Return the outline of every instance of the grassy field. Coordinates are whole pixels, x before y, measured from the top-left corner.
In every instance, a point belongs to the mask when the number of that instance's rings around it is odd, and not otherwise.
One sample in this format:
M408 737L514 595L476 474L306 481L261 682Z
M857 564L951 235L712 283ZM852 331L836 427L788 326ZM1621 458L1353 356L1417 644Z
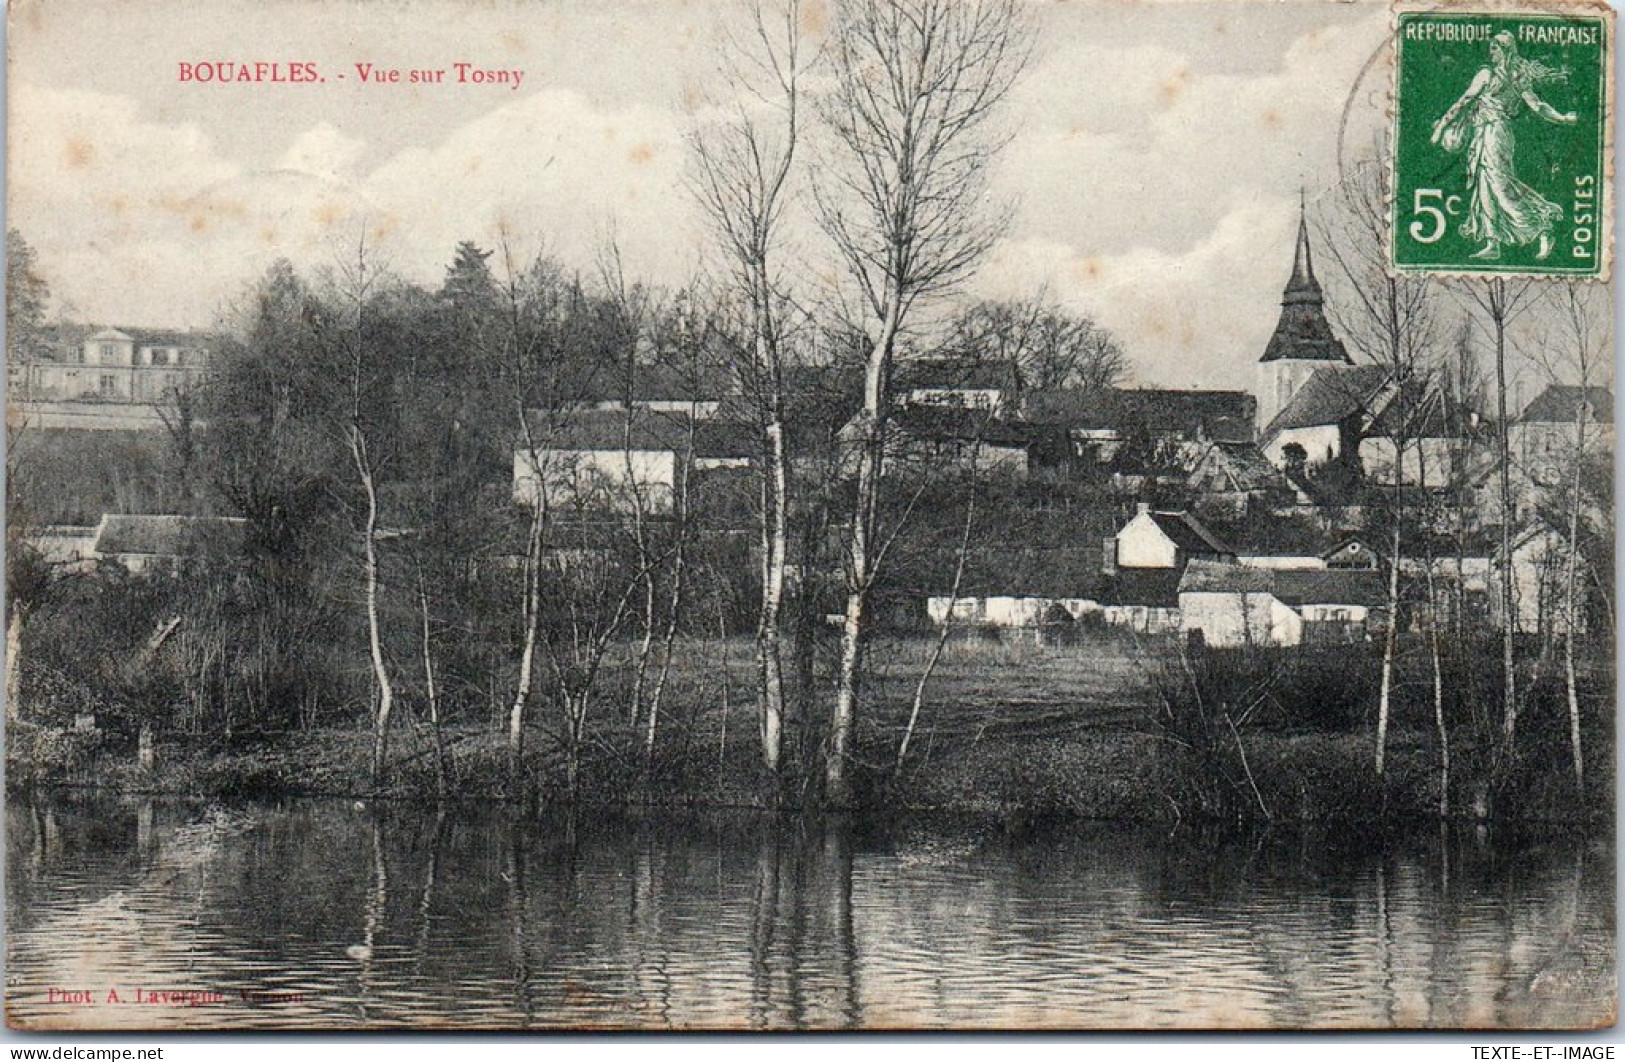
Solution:
M859 808L882 815L917 810L976 814L1016 824L1057 816L1170 822L1190 818L1369 823L1386 818L1431 816L1438 805L1437 746L1431 730L1401 713L1392 732L1385 783L1375 784L1370 726L1316 722L1317 696L1289 686L1282 692L1298 699L1229 733L1221 728L1205 753L1167 725L1167 704L1180 699L1180 663L1171 642L1112 634L1074 646L1042 646L1027 638L957 637L949 643L927 685L909 758L895 770L898 745L933 639L881 639L874 644L854 757ZM628 710L635 676L624 658L608 669L589 723L578 797L587 801L663 805L764 805L771 790L759 765L752 645L744 638L680 643L665 684L656 760L646 765ZM131 789L217 795L370 794L370 735L359 728L314 730L221 742L171 735L162 744L156 772L138 770L130 754L81 757L71 771L44 772L28 732L14 729L7 744L11 779L34 777ZM447 728L455 797L481 800L510 797L500 704L483 718L461 715ZM408 695L394 731L385 796L417 799L435 794L432 734ZM562 727L555 705L539 696L527 735L527 791L547 800L565 799ZM1559 772L1542 766L1524 792L1517 813L1537 818L1572 818L1610 801L1576 802ZM790 777L812 776L829 697L822 690L791 723L786 750ZM1454 752L1453 811L1469 811L1481 757L1463 736ZM1364 662L1353 648L1334 660L1352 679L1320 699L1365 701ZM1594 744L1591 788L1612 792L1610 725ZM832 664L832 646L824 646L819 661L821 687ZM814 797L813 790L790 788L781 795L793 804Z

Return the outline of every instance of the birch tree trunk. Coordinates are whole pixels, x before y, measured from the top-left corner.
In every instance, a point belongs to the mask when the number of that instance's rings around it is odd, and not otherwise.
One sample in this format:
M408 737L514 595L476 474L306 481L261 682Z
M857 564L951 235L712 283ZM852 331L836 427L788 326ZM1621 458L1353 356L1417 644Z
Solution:
M851 797L848 767L859 693L868 596L873 579L874 525L878 505L889 404L889 378L898 328L897 299L893 299L881 333L871 348L865 374L865 403L859 418L861 428L858 455L857 498L849 536L848 588L842 630L841 651L824 780L826 800L834 807L848 807Z
M378 699L375 709L372 761L372 784L375 789L381 785L386 764L390 722L394 701L394 689L382 646L379 594L379 569L377 546L378 505L374 479L363 434L358 424L350 425L350 446L358 477L366 498L366 514L363 536L363 561L364 595L370 658Z
M1399 572L1401 561L1402 536L1399 521L1399 514L1396 509L1390 544L1391 548L1387 594L1389 609L1389 619L1385 634L1380 684L1375 757L1375 772L1380 782L1384 778L1387 740L1390 719L1394 664L1397 642L1397 630L1399 623ZM1395 477L1397 482L1398 470L1396 466Z
M786 581L789 530L788 519L789 491L782 405L782 399L773 403L773 415L766 429L768 468L765 475L766 501L763 525L763 587L757 634L758 679L760 736L764 768L774 777L778 774L781 764L785 703L781 646L782 610Z
M8 618L5 655L5 685L6 717L9 722L21 721L20 692L20 662L21 636L23 625L23 609L13 600Z
M849 766L857 708L869 597L880 557L874 538L890 397L890 376L902 325L919 303L964 281L998 236L1004 219L985 214L985 176L1001 141L988 122L1017 79L1029 55L1029 37L1021 14L1010 0L848 0L839 5L827 52L834 71L825 114L838 147L815 193L823 229L832 239L864 304L864 331L872 331L865 371L864 407L857 417L857 493L849 535L849 571L839 670L826 754L825 797L836 808L851 804Z
M525 712L533 689L539 629L541 556L546 522L545 483L539 482L528 531L526 553L523 564L522 611L522 646L514 698L509 707L507 731L508 771L511 796L522 797Z
M435 751L435 776L437 797L443 801L448 796L447 749L441 721L439 692L433 653L429 594L421 563L417 563L418 600L419 605L421 654L425 683L425 693Z
M1583 400L1576 403L1576 451L1572 476L1568 524L1568 554L1566 560L1564 663L1572 766L1577 793L1584 793L1584 770L1580 710L1574 642L1579 621L1578 596L1579 557L1578 540L1582 494L1581 485L1585 448L1586 404Z

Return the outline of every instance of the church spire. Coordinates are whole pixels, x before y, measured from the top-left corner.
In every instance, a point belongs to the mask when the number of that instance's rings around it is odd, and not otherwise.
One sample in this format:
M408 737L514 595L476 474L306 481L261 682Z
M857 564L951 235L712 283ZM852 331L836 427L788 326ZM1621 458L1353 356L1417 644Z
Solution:
M1306 204L1304 191L1300 188L1300 213L1295 254L1291 276L1283 295L1283 305L1291 303L1311 303L1315 305L1323 305L1323 293L1314 275L1307 220Z
M1329 362L1352 364L1343 345L1334 335L1324 313L1324 299L1322 289L1314 275L1305 195L1300 189L1300 213L1292 271L1281 300L1281 316L1261 361L1291 360Z

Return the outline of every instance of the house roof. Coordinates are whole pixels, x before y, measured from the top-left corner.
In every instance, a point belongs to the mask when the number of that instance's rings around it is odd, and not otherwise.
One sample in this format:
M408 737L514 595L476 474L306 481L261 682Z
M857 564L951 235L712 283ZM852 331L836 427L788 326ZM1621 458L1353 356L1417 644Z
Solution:
M1182 511L1153 511L1148 514L1163 533L1180 549L1188 553L1210 553L1222 555L1233 555L1235 551L1221 541L1192 514Z
M126 327L108 327L88 336L91 341L106 337L111 333L117 333L130 338L138 346L169 346L192 349L204 348L214 342L214 337L193 331Z
M1016 383L1015 366L1008 360L971 357L925 357L902 360L898 363L895 389L899 394L916 389L959 390L963 389L994 390L1013 389Z
M1389 372L1383 366L1367 365L1363 366L1330 366L1315 371L1264 431L1264 438L1271 438L1286 430L1340 424L1352 415L1371 411L1379 392L1387 382Z
M1235 564L1193 559L1186 566L1178 582L1178 593L1273 593L1273 570Z
M1610 423L1614 420L1612 392L1604 387L1583 387L1568 385L1551 385L1526 406L1517 419L1518 423L1551 423L1574 424L1582 402L1590 406L1590 419Z
M585 451L608 451L617 450L687 452L690 420L687 414L630 410L531 410L527 413L541 449ZM704 458L751 457L757 452L748 426L726 421L700 419L693 422L694 456Z
M1193 560L1187 565L1178 585L1179 593L1266 593L1291 606L1320 605L1381 605L1386 598L1382 575L1376 571L1332 569L1309 570L1257 568L1248 566Z
M177 515L146 515L104 514L97 528L94 549L100 555L142 555L168 557L192 555L211 545L235 545L242 542L248 522L242 518L220 517L193 517Z
M677 366L662 362L623 362L608 368L597 385L606 400L619 402L629 399L635 402L711 402L720 401L735 390L728 374L718 367L706 365L691 367Z
M1029 422L1083 430L1110 429L1124 435L1141 428L1156 433L1204 434L1210 438L1240 441L1251 441L1257 406L1253 394L1241 391L1149 389L1109 389L1105 390L1057 390L1028 392L1023 398L1022 417Z
M1429 439L1466 439L1476 419L1467 407L1453 400L1439 389L1416 381L1410 381L1400 386L1388 401L1383 404L1369 431L1370 435L1384 438Z
M1272 518L1216 523L1209 531L1234 548L1236 553L1252 556L1285 556L1318 557L1349 536L1323 531L1316 521L1304 518Z
M1099 598L1101 604L1168 608L1177 607L1181 572L1175 569L1121 569L1106 579Z
M1318 570L1280 569L1272 571L1275 596L1288 605L1361 605L1373 607L1385 604L1386 590L1382 573L1374 570L1352 569L1328 569Z
M1215 441L1203 452L1191 474L1193 480L1210 464L1222 469L1233 490L1249 492L1275 490L1290 490L1291 486L1282 472L1270 463L1260 448L1253 442Z

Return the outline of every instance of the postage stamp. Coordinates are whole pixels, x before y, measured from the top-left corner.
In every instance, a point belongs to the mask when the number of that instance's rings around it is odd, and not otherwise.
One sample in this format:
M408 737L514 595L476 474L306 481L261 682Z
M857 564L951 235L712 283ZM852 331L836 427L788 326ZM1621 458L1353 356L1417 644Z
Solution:
M1566 11L1547 7L1541 12L1406 11L1396 17L1391 264L1402 271L1605 277L1610 253L1606 218L1611 206L1607 160L1612 17L1603 9Z

